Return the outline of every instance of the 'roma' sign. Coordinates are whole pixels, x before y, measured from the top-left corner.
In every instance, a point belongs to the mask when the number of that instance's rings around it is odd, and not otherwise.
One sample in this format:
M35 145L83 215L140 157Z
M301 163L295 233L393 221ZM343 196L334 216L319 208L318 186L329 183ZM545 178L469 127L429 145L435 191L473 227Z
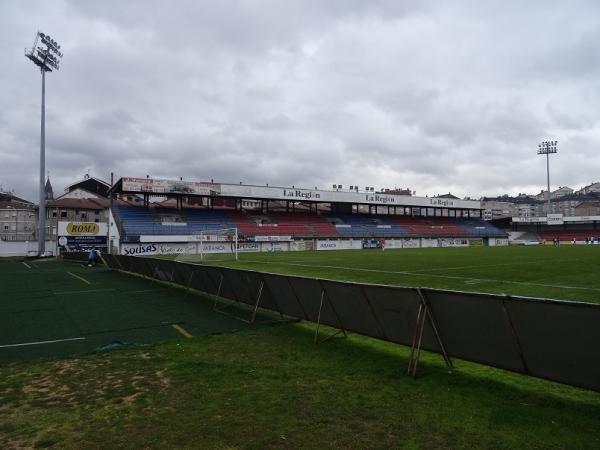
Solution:
M97 235L99 231L99 227L97 223L82 223L78 224L74 223L69 223L67 226L67 235Z
M107 227L105 223L83 222L59 222L58 236L107 236Z

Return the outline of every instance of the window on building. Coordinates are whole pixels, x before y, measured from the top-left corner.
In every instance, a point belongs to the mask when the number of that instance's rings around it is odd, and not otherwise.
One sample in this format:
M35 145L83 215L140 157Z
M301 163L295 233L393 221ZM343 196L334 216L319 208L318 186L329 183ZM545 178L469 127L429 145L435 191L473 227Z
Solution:
M65 211L61 211L61 218L66 218L67 216L67 212Z
M87 214L86 212L82 212L81 214L81 218L82 220L86 220L87 218Z
M7 231L9 230L9 226L8 224L4 224L3 228L6 232Z
M54 211L52 213L52 218L56 218L57 217L57 213L58 212Z

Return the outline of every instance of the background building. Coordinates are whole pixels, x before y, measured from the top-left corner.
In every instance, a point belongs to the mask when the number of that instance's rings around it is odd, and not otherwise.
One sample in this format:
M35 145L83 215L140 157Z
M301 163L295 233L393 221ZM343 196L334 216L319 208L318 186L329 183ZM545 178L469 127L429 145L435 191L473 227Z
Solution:
M15 196L11 193L0 192L0 239L4 241L31 241L36 240L37 216L37 208L33 203Z

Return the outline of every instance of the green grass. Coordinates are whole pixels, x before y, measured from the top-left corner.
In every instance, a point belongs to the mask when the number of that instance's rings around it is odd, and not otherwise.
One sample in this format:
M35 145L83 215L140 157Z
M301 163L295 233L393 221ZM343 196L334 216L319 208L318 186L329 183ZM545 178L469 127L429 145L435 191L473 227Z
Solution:
M19 360L89 353L104 345L117 341L129 344L144 344L158 342L179 337L181 333L171 325L178 324L194 336L235 330L247 326L242 321L212 311L213 302L205 297L186 292L163 283L112 271L101 267L89 268L77 263L69 263L53 260L29 260L29 262L3 264L0 270L0 364ZM50 344L21 345L46 341L57 341Z
M600 303L600 279L597 275L600 270L600 246L579 246L563 245L558 248L551 246L513 247L434 248L390 250L354 250L240 254L239 262L229 261L214 263L233 267L272 272L342 280L416 287L427 287L475 292L496 293Z
M408 348L353 335L315 346L312 342L313 325L289 324L166 343L67 360L30 364L17 363L0 369L0 448L27 446L67 448L382 448L565 448L600 448L600 395L459 361L453 375L444 372L438 355L424 354L418 380L405 377Z
M246 328L230 333L182 339L65 359L4 364L0 369L0 448L177 448L226 449L304 448L509 449L600 449L600 394L458 360L453 374L447 373L441 356L423 352L417 379L406 377L409 348L352 334L346 339L337 337L319 345L313 345L314 324L303 323ZM239 262L226 265L269 271L357 281L519 294L535 296L595 301L600 284L596 278L600 247L559 247L442 249L245 254ZM38 303L59 299L72 320L86 318L85 326L93 326L95 316L120 322L138 311L154 324L161 313L170 317L185 315L190 323L193 311L182 290L105 270L73 272L90 278L95 289L114 289L90 309L87 302L78 314L71 299L56 293L81 288L76 277L61 278L66 266L72 272L75 266L51 262L33 263L37 282L13 278L25 268L3 265L0 274L11 297L3 296L0 302L0 322L5 304L11 307L23 299L14 293L25 291ZM110 308L125 291L146 290L150 282L152 291L139 297L119 316L119 310L106 315L100 302L104 298ZM172 331L160 339L174 339L178 334ZM170 304L162 304L155 296L159 293Z

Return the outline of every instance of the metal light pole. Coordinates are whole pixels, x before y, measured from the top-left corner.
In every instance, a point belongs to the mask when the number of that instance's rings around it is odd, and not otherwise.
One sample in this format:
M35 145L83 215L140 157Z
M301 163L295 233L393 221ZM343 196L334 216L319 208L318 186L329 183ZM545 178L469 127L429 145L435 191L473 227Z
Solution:
M547 161L547 215L551 213L550 183L549 168L549 154L553 153L557 153L557 141L542 141L538 146L538 154L545 154Z
M49 36L38 31L32 48L25 51L25 56L30 59L33 63L39 67L42 75L41 125L40 150L40 174L39 197L38 226L38 255L42 257L45 253L45 192L45 73L53 71L51 69L59 70L59 62L63 55L60 51L60 45Z

